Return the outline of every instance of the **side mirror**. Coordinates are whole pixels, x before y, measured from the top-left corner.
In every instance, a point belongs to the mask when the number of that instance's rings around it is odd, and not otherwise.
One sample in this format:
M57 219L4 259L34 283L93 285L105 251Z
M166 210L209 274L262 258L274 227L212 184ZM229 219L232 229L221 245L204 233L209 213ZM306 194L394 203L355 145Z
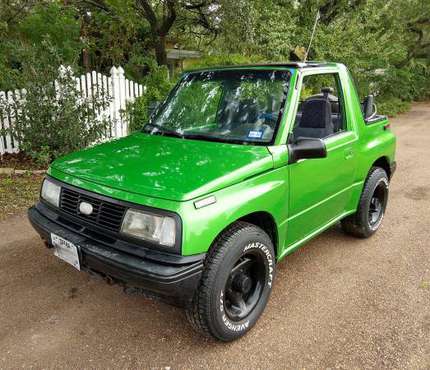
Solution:
M327 152L325 144L323 140L319 138L315 138L299 137L296 141L288 145L289 151L289 163L294 163L301 159L319 158L323 158L327 156Z
M148 115L151 116L152 116L157 109L160 105L160 102L158 101L153 101L155 102L151 102L148 107Z
M374 102L374 96L372 95L368 95L364 100L362 106L363 114L363 118L366 120L368 120L372 118L376 115L376 106Z

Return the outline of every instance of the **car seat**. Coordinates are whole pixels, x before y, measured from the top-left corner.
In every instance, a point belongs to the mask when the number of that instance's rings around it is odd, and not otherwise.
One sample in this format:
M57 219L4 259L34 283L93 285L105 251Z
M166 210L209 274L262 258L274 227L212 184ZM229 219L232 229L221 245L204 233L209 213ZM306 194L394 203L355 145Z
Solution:
M334 129L332 120L331 105L327 99L323 98L314 98L306 100L303 104L301 118L298 125L295 129L295 137L306 137L323 138L334 133Z

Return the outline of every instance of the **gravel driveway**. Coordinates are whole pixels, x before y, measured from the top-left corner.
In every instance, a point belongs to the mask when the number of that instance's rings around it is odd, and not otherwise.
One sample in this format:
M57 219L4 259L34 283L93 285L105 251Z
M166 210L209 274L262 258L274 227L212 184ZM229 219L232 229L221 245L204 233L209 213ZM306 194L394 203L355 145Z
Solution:
M191 330L181 310L137 296L126 296L119 288L94 279L61 262L48 251L30 226L25 215L10 217L0 224L0 368L36 367L101 368L220 368L244 369L251 368L376 368L430 369L430 103L418 103L410 112L391 121L398 136L398 168L392 183L387 215L379 232L369 240L357 240L342 234L338 227L334 227L282 261L270 302L263 317L246 337L234 343L224 344L202 338Z

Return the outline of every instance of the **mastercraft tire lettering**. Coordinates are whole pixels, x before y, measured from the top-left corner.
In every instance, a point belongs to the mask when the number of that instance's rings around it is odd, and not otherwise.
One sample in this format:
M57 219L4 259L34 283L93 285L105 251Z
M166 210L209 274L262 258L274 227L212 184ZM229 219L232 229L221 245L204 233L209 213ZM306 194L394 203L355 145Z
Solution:
M206 335L225 341L229 341L239 338L252 328L264 310L270 295L276 272L274 247L270 237L262 230L256 226L243 222L237 222L220 236L213 245L207 258L200 285L196 293L192 304L187 310L187 316L194 328Z

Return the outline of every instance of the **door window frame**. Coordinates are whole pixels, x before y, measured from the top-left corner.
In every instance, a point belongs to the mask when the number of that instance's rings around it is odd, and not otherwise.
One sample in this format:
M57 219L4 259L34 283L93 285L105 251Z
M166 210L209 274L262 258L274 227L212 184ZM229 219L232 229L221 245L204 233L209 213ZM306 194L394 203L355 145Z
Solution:
M332 138L342 137L346 134L353 132L353 129L346 113L346 101L345 96L344 89L341 76L337 69L327 68L322 69L306 70L299 70L295 86L296 93L296 97L294 104L294 113L290 122L288 130L287 142L289 142L293 136L293 132L295 125L297 115L300 102L300 97L302 90L303 84L303 80L307 77L314 75L334 75L337 86L339 96L337 97L342 105L342 109L340 109L342 113L343 125L343 129L339 131L320 139L324 141L328 139L331 141L335 140Z

